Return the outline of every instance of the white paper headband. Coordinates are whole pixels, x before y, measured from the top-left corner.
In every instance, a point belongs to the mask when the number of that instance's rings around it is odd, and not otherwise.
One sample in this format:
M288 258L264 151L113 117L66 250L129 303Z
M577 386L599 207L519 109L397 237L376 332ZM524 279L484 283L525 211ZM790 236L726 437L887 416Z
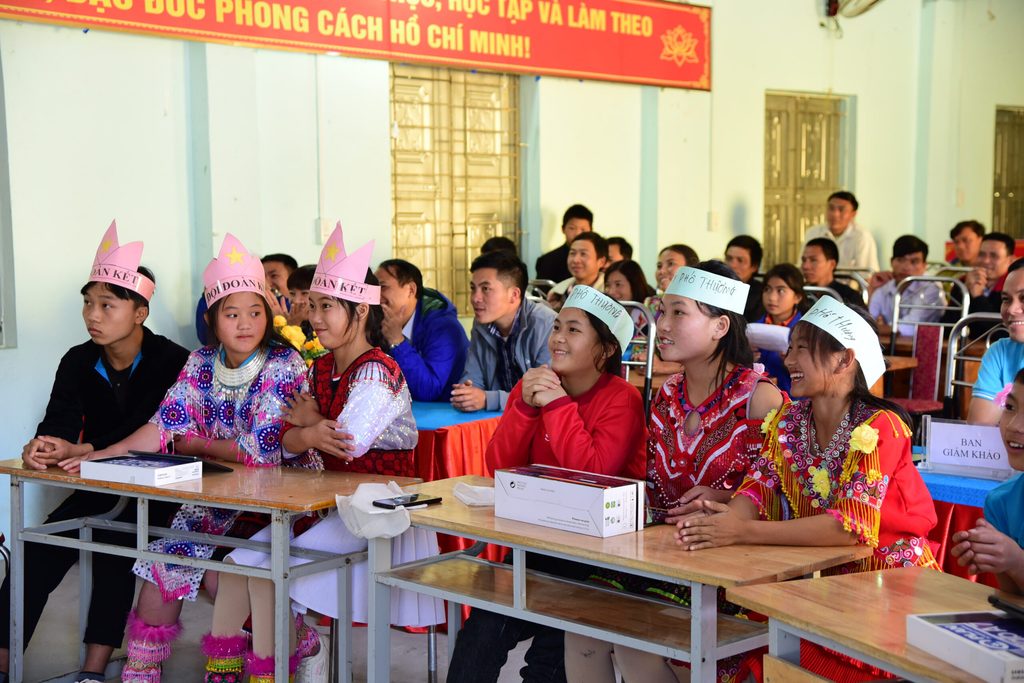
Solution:
M867 321L850 308L830 296L822 296L807 313L802 316L801 321L813 324L826 332L840 342L844 348L854 350L855 355L868 386L872 385L885 373L885 362L879 345L878 336Z
M623 353L634 336L634 324L629 314L623 306L610 297L589 286L581 285L576 285L572 289L562 308L577 308L593 314L607 325L619 343L620 349Z
M678 270L664 293L686 297L702 303L731 311L740 314L744 312L749 292L749 285L739 280L721 276L686 265Z

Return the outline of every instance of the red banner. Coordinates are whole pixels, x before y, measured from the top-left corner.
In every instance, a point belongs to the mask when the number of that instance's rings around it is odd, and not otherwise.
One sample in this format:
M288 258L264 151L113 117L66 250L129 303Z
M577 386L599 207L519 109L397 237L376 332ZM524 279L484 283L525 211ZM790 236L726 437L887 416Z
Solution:
M0 17L153 34L166 37L382 59L531 74L542 74L710 90L710 8L650 0L350 0L0 0Z

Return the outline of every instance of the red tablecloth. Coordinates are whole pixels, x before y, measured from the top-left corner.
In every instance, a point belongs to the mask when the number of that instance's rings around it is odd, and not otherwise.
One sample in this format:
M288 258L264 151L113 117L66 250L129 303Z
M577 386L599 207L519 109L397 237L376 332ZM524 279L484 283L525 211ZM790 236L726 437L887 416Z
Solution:
M417 476L427 481L431 481L467 475L493 476L486 464L485 457L486 447L501 418L489 418L435 429L420 430L416 453ZM468 548L473 542L463 538L439 534L439 543L442 553ZM488 545L483 555L491 560L502 561L505 552L501 547Z
M935 553L936 558L943 571L972 581L976 581L994 587L999 587L995 575L988 573L977 575L969 575L966 567L961 567L951 553L953 534L961 530L968 530L974 528L976 521L983 516L983 508L966 505L958 504L941 501L934 501L938 521L929 538L940 546Z

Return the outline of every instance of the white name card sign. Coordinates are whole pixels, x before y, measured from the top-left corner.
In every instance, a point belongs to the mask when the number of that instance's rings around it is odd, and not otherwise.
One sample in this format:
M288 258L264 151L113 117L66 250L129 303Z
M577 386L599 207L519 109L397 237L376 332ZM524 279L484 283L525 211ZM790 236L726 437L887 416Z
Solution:
M1009 464L1005 448L998 427L987 425L971 425L963 421L926 418L926 457L924 469L940 473L957 474L978 478L1000 480L1008 479L1014 472Z

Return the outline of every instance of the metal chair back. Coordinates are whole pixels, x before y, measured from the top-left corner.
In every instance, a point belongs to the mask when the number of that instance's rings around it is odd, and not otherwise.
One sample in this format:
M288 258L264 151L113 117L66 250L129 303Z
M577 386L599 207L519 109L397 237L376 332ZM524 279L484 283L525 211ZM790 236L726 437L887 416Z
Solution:
M825 286L805 285L804 288L805 295L816 300L822 296L827 295L832 297L838 301L843 303L843 298L832 288Z
M836 269L833 275L834 279L850 286L860 292L866 307L868 305L869 293L869 286L866 278L870 276L870 271L855 269Z
M628 379L631 367L640 367L644 368L644 388L642 392L645 419L649 417L652 397L653 377L653 368L655 355L656 333L656 324L654 315L647 306L642 303L634 301L620 301L620 303L633 318L632 312L637 311L642 314L644 321L642 327L646 334L646 338L638 335L632 340L631 345L639 341L646 341L646 353L642 359L635 359L631 356L630 360L623 361L626 371L626 379Z
M527 290L524 294L524 297L538 303L542 303L547 304L547 294L557 283L551 280L543 279L532 279L528 281Z
M980 363L984 354L976 354L982 348L987 351L993 341L993 337L1007 332L1006 326L1002 324L1000 315L996 313L976 313L967 315L953 325L950 334L949 348L946 360L946 377L944 395L947 405L951 410L956 404L956 391L973 388L973 383L964 380L964 366L969 363ZM973 338L969 336L970 325L980 322L999 323Z

